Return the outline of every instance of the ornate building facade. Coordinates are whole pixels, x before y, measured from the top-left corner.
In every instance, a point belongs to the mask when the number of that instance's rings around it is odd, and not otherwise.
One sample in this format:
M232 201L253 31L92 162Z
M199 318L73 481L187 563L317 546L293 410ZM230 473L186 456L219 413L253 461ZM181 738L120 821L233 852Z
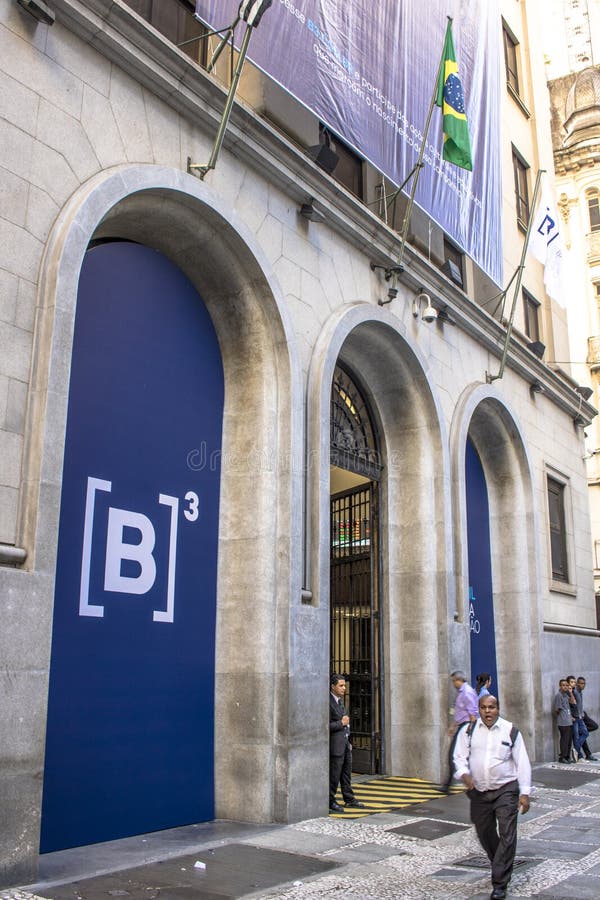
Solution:
M201 179L189 164L210 158L232 72L228 61L209 74L197 43L178 45L202 32L186 1L57 0L34 4L37 17L14 0L0 0L2 102L0 258L0 679L0 880L4 884L34 882L39 853L217 817L282 823L327 813L327 690L331 666L346 673L359 769L439 780L445 761L449 673L456 668L493 671L505 714L519 723L534 759L553 758L555 729L547 706L559 677L576 664L587 674L591 707L600 697L584 435L595 414L569 368L565 313L545 295L540 264L528 264L515 299L514 329L507 344L508 304L495 283L419 208L410 219L402 273L396 272L402 219L386 215L383 175L256 69L245 70L216 168ZM537 169L553 167L536 3L507 0L497 10L495 34L503 71L501 122L502 189L492 200L502 208L505 282L519 269Z
M549 82L552 111L553 139L557 197L565 228L567 246L570 353L574 375L580 383L587 386L590 401L597 407L600 361L600 66L590 66ZM594 573L596 596L600 594L600 433L596 418L586 430L586 450L594 556Z

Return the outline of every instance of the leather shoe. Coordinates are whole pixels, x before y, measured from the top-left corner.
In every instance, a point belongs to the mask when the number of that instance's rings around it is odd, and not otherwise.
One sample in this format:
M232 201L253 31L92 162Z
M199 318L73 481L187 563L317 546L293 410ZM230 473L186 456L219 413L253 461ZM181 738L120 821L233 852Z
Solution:
M504 900L506 897L506 889L501 887L497 887L492 890L492 892L490 896L490 900Z
M332 812L339 813L344 811L344 809L341 805L336 802L335 802L331 804L330 803L329 811Z
M590 755L586 757L587 761L598 761L598 758L592 755Z
M346 807L355 808L360 808L362 809L366 807L363 803L356 799L344 803Z

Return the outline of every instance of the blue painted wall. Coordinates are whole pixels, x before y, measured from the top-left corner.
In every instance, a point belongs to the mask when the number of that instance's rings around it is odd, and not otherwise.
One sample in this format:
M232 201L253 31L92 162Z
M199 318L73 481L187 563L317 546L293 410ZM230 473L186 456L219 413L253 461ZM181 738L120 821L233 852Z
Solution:
M134 243L114 242L96 246L87 252L80 277L71 371L56 575L41 843L41 852L97 842L209 819L214 817L214 670L218 518L223 397L222 361L214 329L201 299L182 273L159 252Z
M474 687L477 674L488 671L492 676L491 693L498 695L493 599L488 496L484 472L478 455L472 443L468 439L466 449L466 490L469 584L469 616L471 636L471 682Z

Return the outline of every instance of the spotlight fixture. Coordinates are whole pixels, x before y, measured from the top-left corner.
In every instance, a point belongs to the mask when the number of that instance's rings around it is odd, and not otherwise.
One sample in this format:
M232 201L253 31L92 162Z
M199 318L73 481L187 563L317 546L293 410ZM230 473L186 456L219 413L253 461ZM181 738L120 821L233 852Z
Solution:
M312 198L301 204L299 211L300 215L301 215L308 220L317 223L325 222L325 217L322 212L321 212L314 207L314 202Z
M585 425L585 421L584 417L580 414L578 414L573 418L573 422L575 426L583 426Z
M321 135L323 139L321 143L315 144L306 151L312 160L325 172L330 175L341 160L331 145L331 138L326 128Z
M527 344L528 349L536 355L540 359L542 359L544 355L546 347L541 341L532 341Z
M592 397L594 392L592 388L588 386L582 385L578 385L575 389L578 394L584 399L582 400L588 401Z
M529 389L532 397L537 393L544 393L545 389L544 386L540 380L536 379L530 385Z
M462 288L463 286L463 278L459 266L452 259L446 259L444 263L441 267L441 271L451 279L455 283Z
M421 320L428 323L432 322L438 318L438 312L432 305L430 297L422 288L419 293L414 297L412 311L415 318L419 317L422 301L426 304L421 315Z
M55 13L47 5L43 0L18 0L19 5L34 17L38 21L49 26L53 24L55 20Z
M449 312L447 307L443 307L442 309L437 310L437 318L439 322L450 325L455 326L456 322Z

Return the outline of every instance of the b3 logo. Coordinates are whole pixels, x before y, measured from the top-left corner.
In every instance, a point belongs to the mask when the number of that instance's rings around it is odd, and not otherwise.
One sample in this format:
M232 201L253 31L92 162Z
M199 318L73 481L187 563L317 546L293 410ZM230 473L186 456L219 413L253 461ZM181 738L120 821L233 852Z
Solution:
M155 584L157 572L155 554L156 534L154 525L148 516L132 510L108 506L104 571L104 591L138 595L147 594ZM80 588L79 616L104 617L104 606L90 603L90 584L96 493L100 491L111 493L112 482L89 476L87 482ZM158 494L158 503L170 507L170 518L166 602L166 608L153 611L153 621L170 623L174 621L176 563L179 498L165 494ZM184 499L188 506L182 510L187 521L196 522L199 516L199 497L194 491L188 491ZM138 574L123 574L123 561L133 563ZM127 529L135 534L139 539L133 543L125 539Z

